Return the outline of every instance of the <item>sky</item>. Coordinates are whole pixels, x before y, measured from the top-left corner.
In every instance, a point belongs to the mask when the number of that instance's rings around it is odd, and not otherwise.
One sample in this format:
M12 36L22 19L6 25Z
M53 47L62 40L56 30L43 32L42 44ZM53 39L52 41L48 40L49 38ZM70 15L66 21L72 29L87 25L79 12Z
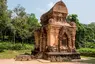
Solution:
M95 22L95 6L94 8L95 4L95 0L62 0L66 5L68 9L68 13L71 14L77 14L80 21L80 23L88 24L92 22ZM12 10L19 4L25 8L27 13L34 13L36 16L38 20L39 18L39 22L40 20L41 15L50 10L56 2L61 1L59 0L8 0L7 6L8 4L8 9L11 9Z

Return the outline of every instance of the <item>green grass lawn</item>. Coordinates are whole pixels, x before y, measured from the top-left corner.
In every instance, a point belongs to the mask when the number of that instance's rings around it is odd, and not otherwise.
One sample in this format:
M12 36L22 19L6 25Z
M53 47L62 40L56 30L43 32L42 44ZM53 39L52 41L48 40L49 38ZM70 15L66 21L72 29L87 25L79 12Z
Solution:
M8 59L15 58L17 55L27 53L31 54L31 50L17 50L19 51L13 50L4 50L4 52L0 52L0 59Z
M4 50L4 52L0 52L0 59L8 59L15 58L17 55L27 53L31 54L31 50L17 50L19 51L15 50ZM78 62L82 63L93 64L95 64L95 57L91 57L81 56L81 58L86 58L88 60L82 60Z

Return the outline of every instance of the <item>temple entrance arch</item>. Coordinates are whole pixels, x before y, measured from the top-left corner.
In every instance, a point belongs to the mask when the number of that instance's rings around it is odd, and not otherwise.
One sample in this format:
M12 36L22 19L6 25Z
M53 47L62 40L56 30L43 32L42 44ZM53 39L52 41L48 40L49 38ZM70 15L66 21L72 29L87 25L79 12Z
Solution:
M70 45L71 43L70 42L71 38L70 40L70 35L67 31L65 27L63 27L60 29L59 36L58 47L58 51L63 52L69 52L70 50Z
M61 53L62 52L67 52L68 50L68 38L66 33L65 32L62 36L62 39L61 37L59 44L61 45L59 45Z
M63 46L67 48L68 46L68 38L65 32L62 39L62 44L61 42L62 46Z

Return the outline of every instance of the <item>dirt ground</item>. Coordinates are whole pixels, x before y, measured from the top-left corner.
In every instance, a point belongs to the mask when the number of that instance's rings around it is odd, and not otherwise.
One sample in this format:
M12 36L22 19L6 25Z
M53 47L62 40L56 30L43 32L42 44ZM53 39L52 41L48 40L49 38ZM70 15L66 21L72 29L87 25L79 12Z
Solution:
M39 59L30 61L16 61L13 59L0 59L0 64L83 64L85 63L76 62L78 61L74 62L52 62L44 60Z

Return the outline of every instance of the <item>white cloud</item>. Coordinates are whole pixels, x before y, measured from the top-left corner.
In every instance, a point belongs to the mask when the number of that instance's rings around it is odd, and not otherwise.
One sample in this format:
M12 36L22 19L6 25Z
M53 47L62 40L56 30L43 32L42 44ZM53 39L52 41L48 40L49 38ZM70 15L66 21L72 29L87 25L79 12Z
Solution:
M45 9L37 8L35 9L41 13L45 13Z
M51 1L48 5L48 7L49 9L53 7L54 3L52 2Z
M95 22L95 21L88 21L88 25L89 24L93 22ZM85 21L85 23L86 23L86 22Z
M54 4L53 2L49 2L51 3L47 4L46 8L42 9L41 8L37 8L35 9L41 13L41 14L46 12L52 8Z
M52 2L52 1L47 4L46 4L45 8L41 8L39 7L35 9L40 13L40 16L48 11L53 7L56 2L61 1L59 0L55 0L55 2ZM39 21L40 21L40 20L39 19Z
M59 0L55 0L55 2L52 2L52 1L47 4L45 9L37 8L35 9L38 11L42 13L44 13L52 8L56 2L61 1Z
M62 0L55 0L55 2L53 2L51 1L47 6L48 9L51 9L54 5L56 2L60 1Z

